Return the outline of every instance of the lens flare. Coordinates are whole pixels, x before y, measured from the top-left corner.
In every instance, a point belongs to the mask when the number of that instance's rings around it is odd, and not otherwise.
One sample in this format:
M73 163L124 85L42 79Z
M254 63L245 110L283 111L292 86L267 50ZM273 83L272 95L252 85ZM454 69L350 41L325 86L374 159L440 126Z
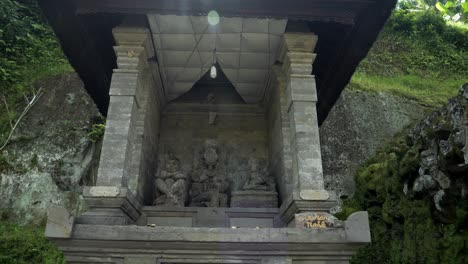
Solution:
M218 24L220 20L220 18L218 12L214 10L213 10L209 12L207 17L208 21L208 23L212 26L214 26Z

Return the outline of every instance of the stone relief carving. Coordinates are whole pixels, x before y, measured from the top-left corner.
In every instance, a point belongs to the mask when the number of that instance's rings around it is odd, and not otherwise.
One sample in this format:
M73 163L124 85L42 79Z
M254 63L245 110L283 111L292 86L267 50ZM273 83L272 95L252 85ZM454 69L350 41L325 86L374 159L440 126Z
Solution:
M184 207L187 199L187 173L185 173L181 167L179 159L175 157L172 153L168 153L167 156L164 169L160 169L156 176L155 182L156 188L156 198L153 205L175 206L180 207Z
M204 143L202 150L193 167L192 178L192 184L190 192L191 206L212 207L228 207L228 200L229 182L227 181L225 173L222 168L219 152L218 142L212 139L208 139Z
M249 168L249 176L247 180L243 185L242 190L254 190L271 191L275 191L275 183L273 178L268 173L266 169L260 167L259 160L255 158L250 158L248 162Z
M242 183L237 189L232 191L230 205L231 207L262 208L273 208L278 207L277 193L275 189L276 185L273 175L269 174L264 165L257 159L252 157L248 159L248 164L246 175L247 176Z

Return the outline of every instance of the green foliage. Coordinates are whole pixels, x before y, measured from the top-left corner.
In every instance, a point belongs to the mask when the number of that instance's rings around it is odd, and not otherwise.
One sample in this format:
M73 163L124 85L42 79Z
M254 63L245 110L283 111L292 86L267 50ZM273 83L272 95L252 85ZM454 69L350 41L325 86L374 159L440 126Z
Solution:
M51 264L57 264L66 263L62 253L57 248L53 243L45 238L43 228L31 227L23 227L7 222L0 221L0 263L5 264L34 264L38 263Z
M2 101L0 105L0 143L4 142L5 139L10 130L9 119L15 119L22 110L22 107L26 104L24 97L30 95L32 91L32 82L43 77L71 71L73 70L64 56L59 44L53 32L41 15L36 1L28 1L0 0L0 97L4 96L6 99L11 112L9 117Z
M360 264L369 263L435 263L465 263L468 259L468 201L460 197L461 190L453 185L446 193L450 205L444 208L448 216L443 224L435 214L432 203L432 197L430 193L424 194L413 193L410 189L405 195L404 190L404 184L412 185L418 175L419 164L421 160L420 153L426 143L420 138L414 139L403 134L396 137L392 142L382 149L361 168L357 172L355 177L356 187L356 192L354 197L344 202L342 212L336 216L345 220L353 211L368 210L372 237L372 243L359 250L351 262ZM443 125L445 120L441 117L437 125ZM434 131L429 128L428 135L433 135Z
M454 1L446 1L445 3L439 2L435 3L435 8L444 15L447 19L451 19L455 21L462 21L467 22L468 20L467 13L468 15L468 3L464 0L456 0Z
M429 106L440 106L449 98L455 96L461 84L465 82L468 75L468 29L461 27L457 27L447 24L441 16L432 11L420 12L401 10L395 10L368 55L361 63L352 79L351 87L362 89L388 92L411 98Z
M88 139L93 142L95 142L103 138L105 131L106 124L106 120L103 116L99 116L98 121L97 119L95 123L93 123L90 129L87 134Z

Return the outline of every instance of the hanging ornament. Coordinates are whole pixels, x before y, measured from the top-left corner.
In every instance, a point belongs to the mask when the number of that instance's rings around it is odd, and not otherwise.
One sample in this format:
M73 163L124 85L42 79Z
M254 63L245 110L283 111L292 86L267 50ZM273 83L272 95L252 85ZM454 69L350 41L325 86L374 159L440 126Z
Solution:
M217 77L217 70L215 65L214 64L211 66L210 73L211 78L213 78L213 79Z

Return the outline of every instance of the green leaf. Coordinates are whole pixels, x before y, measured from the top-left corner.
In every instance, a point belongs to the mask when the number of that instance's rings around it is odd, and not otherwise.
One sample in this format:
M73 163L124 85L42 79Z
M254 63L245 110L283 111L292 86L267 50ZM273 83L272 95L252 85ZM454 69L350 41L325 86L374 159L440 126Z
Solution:
M448 11L448 9L439 2L437 2L435 6L440 12L447 13Z
M449 1L445 4L445 8L449 9L450 7L454 6L454 3L451 1Z
M463 2L461 6L462 6L463 10L464 13L468 13L468 2Z

